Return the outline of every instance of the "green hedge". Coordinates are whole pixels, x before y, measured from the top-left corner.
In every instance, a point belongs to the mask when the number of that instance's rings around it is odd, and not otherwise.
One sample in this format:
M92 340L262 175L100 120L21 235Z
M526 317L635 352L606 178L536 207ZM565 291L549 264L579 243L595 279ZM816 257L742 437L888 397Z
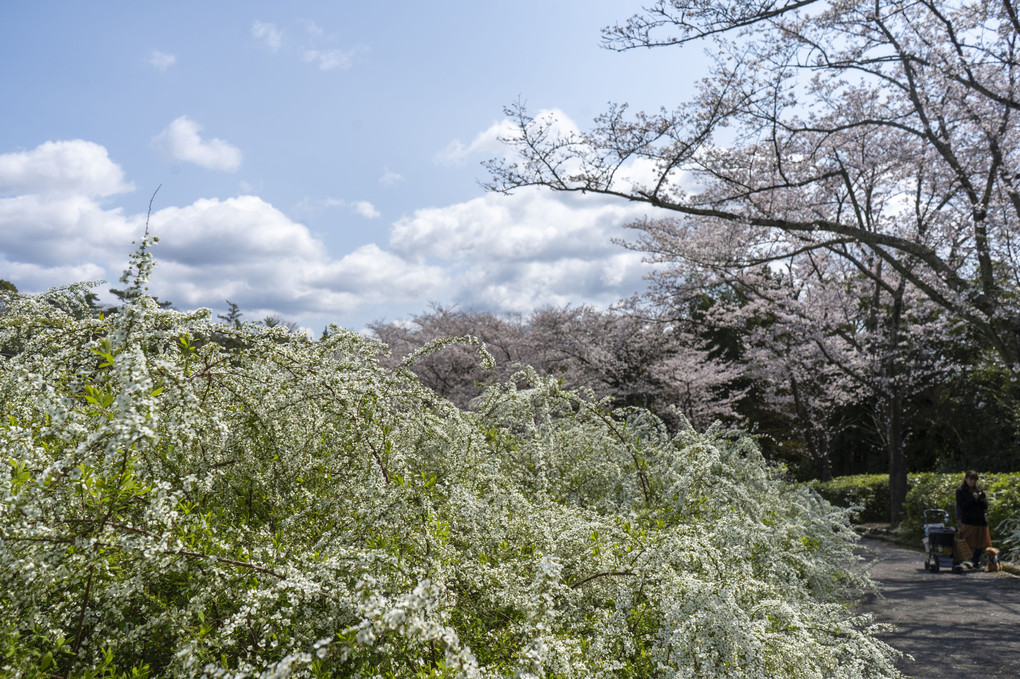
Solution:
M950 525L955 525L955 490L962 483L964 472L954 474L916 473L908 475L908 491L904 507L904 516L899 533L905 542L912 544L921 538L924 509L938 508L947 511ZM808 483L832 504L845 507L858 505L861 509L854 520L858 523L888 523L890 514L888 475L877 475L841 476L827 482L815 481ZM1008 473L991 473L982 475L980 485L986 489L989 502L988 520L993 542L997 544L1006 536L996 529L1005 519L1020 519L1020 472Z
M877 474L848 476L838 477L827 482L813 481L808 484L833 505L844 507L858 506L860 510L854 519L856 523L888 523L891 510L890 504L888 475Z

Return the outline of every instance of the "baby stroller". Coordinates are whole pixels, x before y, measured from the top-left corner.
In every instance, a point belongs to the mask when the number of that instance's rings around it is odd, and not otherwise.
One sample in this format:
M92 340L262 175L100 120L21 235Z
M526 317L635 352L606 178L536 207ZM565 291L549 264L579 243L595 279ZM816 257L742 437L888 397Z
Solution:
M960 561L956 559L955 551L956 539L956 529L948 524L948 513L940 509L925 509L924 514L924 537L923 542L927 555L925 563L925 569L933 573L937 573L942 569L950 569L955 573L963 573L963 568Z

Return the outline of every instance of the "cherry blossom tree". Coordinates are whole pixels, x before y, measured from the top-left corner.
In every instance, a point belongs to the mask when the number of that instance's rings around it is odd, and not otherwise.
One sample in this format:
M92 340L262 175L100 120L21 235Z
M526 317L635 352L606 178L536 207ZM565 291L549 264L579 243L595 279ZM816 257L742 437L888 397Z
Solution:
M616 404L653 407L661 393L662 383L653 368L677 350L677 343L669 328L648 319L615 311L602 312L585 306L569 309L546 309L538 311L531 316L531 342L541 353L541 358L534 365L552 375L562 376L567 384L589 386L599 395L612 397Z
M845 413L854 404L867 403L874 421L873 428L887 450L895 521L906 493L905 420L915 396L936 383L954 375L960 369L951 350L953 326L947 314L880 261L845 247L840 253L813 247L782 260L756 255L757 241L744 240L745 232L704 228L688 231L660 221L635 224L640 238L630 246L645 251L658 265L646 300L652 307L669 307L702 295L705 288L729 287L735 294L717 300L704 321L739 333L746 363L765 406L786 413L820 479L830 475L830 443L848 423Z
M872 393L881 394L894 508L902 501L906 480L902 452L904 400L917 373L899 362L910 317L934 317L927 311L917 314L904 303L922 298L940 307L949 318L967 323L1015 374L1020 373L1020 286L1016 237L1020 221L1018 94L1020 24L1012 2L918 0L883 2L817 0L757 3L660 0L641 13L603 33L608 47L623 50L709 43L717 60L695 100L658 113L629 115L625 105L612 106L587 133L563 133L545 118L534 120L520 104L508 110L517 127L507 140L517 157L490 163L492 189L506 191L529 185L610 195L644 203L673 218L654 217L639 226L649 236L643 243L654 261L667 262L679 255L667 244L685 241L683 257L716 258L711 266L735 270L778 265L800 257L837 255L869 281L884 306L881 326L867 328L870 339L843 331L843 340L860 339L853 351L873 346ZM718 233L741 245L730 252L710 247ZM864 373L834 359L848 378L865 385Z
M587 133L564 134L548 119L533 119L521 104L508 110L518 129L507 140L518 157L490 163L492 188L503 192L530 185L619 196L679 215L681 219L707 228L743 230L757 239L760 254L778 257L811 249L827 249L860 263L859 257L877 260L946 311L970 324L1014 372L1020 372L1020 316L1016 237L1020 219L1018 136L1020 20L1010 0L894 0L890 2L802 0L747 4L739 1L659 0L643 12L603 33L611 49L678 47L707 42L717 61L695 100L660 112L629 115L625 105L612 106ZM635 164L653 168L650 178L637 183L623 180ZM878 202L886 207L878 216L870 208Z
M488 313L435 308L430 312L414 316L410 323L375 323L370 326L377 338L390 347L392 366L423 345L447 337L474 337L493 355L495 369L483 371L475 348L464 344L416 359L411 367L422 382L461 407L468 407L485 385L506 380L522 365L532 366L541 373L561 380L569 388L589 388L599 397L610 397L616 406L638 406L653 409L677 428L680 417L702 431L718 420L732 425L742 421L738 406L746 391L742 366L720 356L719 350L687 324L620 311L602 311L585 306L570 308L542 308L525 317L502 318Z
M480 363L477 349L469 343L454 343L439 351L417 356L410 367L422 383L457 405L465 408L481 394L486 383L504 380L515 372L519 365L535 363L534 357L530 356L525 341L526 326L519 317L501 317L488 313L473 313L437 305L429 311L414 315L408 322L375 322L368 325L375 337L389 348L390 356L384 360L388 365L395 366L427 344L446 338L473 337L483 344L493 357L492 365L487 369Z

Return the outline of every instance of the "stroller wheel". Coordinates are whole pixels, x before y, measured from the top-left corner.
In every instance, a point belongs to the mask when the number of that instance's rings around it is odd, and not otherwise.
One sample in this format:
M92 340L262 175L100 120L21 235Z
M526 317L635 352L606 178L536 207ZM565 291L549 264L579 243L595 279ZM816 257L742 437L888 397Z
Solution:
M938 562L937 561L931 564L931 572L936 573L938 573L940 569Z

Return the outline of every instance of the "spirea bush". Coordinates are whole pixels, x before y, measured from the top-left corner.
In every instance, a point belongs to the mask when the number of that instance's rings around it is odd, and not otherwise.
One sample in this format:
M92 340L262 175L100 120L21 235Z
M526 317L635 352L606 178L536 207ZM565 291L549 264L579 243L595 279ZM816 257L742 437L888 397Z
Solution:
M152 264L147 239L134 255L129 302L115 315L91 317L82 285L9 300L0 321L0 446L0 676L413 677L896 677L895 652L874 637L879 629L845 602L846 591L869 586L857 565L846 513L772 473L749 437L716 431L669 436L659 421L644 410L616 410L527 370L485 393L470 412L458 410L422 386L405 366L385 370L378 362L384 346L335 327L319 342L283 330L212 324L207 311L184 313L161 309L143 292Z

